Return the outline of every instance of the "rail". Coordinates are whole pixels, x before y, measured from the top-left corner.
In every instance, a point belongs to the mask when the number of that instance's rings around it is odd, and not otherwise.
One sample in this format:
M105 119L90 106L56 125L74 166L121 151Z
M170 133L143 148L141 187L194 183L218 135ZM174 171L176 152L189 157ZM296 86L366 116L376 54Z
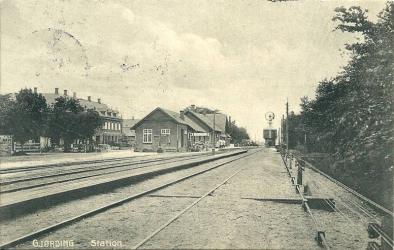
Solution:
M300 190L300 184L302 184L302 179L292 176L291 170L293 167L293 160L295 160L294 156L285 152L281 151L282 160L293 185L295 185L296 189L296 191L300 196L302 201L302 205L305 211L308 213L312 220L317 234L315 238L319 245L323 246L324 248L329 250L331 248L330 247L326 239L326 235L325 232L320 224L312 212L308 203L308 199L303 195L303 191Z
M64 220L60 222L44 228L39 229L33 232L9 241L0 245L0 249L2 249L14 247L29 240L34 239L59 229L84 219L104 212L108 210L119 206L125 203L138 199L165 188L186 180L205 173L226 165L233 162L249 156L258 152L257 150L253 152L234 156L234 157L224 162L216 164L211 167L188 175L165 183L141 192L139 193L105 205L68 219Z
M341 182L330 176L321 170L317 168L307 161L300 156L282 150L280 152L285 166L287 171L293 182L295 182L295 177L291 176L292 163L294 160L295 164L299 166L301 165L306 166L310 169L326 178L333 183L347 192L352 194L361 200L362 204L366 204L373 208L377 211L386 216L388 216L392 219L394 214L393 212L359 193ZM372 230L381 237L382 241L388 244L392 249L393 245L393 239L388 236L380 226L375 223L368 223L374 226L368 226L368 231ZM349 202L357 207L371 219L375 222L378 222L376 218L375 218L365 209L361 207L363 206L355 203L357 202L351 202L349 199L348 203ZM331 207L333 211L338 211L342 216L347 218L339 209L335 207L335 203L332 203L329 199L325 199L326 204ZM301 193L298 186L296 186L298 193ZM349 207L344 203L344 207ZM307 209L309 213L310 209Z

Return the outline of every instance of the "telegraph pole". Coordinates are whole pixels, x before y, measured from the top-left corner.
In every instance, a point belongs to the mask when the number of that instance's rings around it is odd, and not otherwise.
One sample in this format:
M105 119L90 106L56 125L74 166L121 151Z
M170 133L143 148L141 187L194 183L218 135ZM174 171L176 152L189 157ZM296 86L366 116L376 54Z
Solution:
M216 146L216 137L215 126L215 122L216 110L214 110L213 117L213 131L214 129L213 134L214 137L213 138L213 143L214 145L213 146L215 150Z
M281 143L284 144L285 140L285 135L284 137L285 133L285 128L284 124L285 118L284 120L284 116L282 113L281 124Z
M286 150L288 154L289 146L289 105L288 100L287 98L286 107Z

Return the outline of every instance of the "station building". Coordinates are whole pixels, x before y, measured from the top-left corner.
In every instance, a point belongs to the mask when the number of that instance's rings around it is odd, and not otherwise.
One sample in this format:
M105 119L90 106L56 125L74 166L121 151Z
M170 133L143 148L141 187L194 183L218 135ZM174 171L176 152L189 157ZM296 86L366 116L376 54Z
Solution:
M183 110L179 112L179 113L158 107L151 112L132 127L135 131L136 135L135 151L157 151L159 148L166 152L186 152L190 146L190 138L192 133L198 132L203 133L205 130L191 120L190 118L186 116Z
M205 132L202 137L199 133L193 134L192 139L194 143L201 141L205 142L208 141L211 143L215 143L222 142L222 145L228 145L230 141L230 137L225 131L227 116L224 114L219 113L213 114L202 114L198 113L193 110L194 104L184 114L200 126L204 128Z
M209 147L213 147L213 143L220 140L225 141L228 136L225 132L226 115L222 114L208 114L200 114L189 109L181 110L179 113L158 107L132 126L131 129L135 130L135 151L156 151L161 148L164 152L183 152L192 150L194 146L199 145L201 150Z

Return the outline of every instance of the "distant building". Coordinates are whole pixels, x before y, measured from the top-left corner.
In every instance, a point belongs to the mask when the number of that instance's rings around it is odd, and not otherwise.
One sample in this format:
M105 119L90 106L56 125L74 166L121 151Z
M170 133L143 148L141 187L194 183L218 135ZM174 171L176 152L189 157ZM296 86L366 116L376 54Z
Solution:
M88 96L87 99L78 98L74 91L73 96L69 96L67 90L64 90L62 95L59 94L59 89L55 88L55 93L42 93L46 100L48 105L53 105L58 97L62 96L77 99L82 107L83 107L87 110L92 110L97 111L104 121L102 127L98 129L95 134L93 139L96 144L108 144L112 145L120 143L122 136L122 118L117 110L111 108L107 105L101 102L100 98L96 101L92 101L91 96ZM37 91L35 87L33 91Z
M140 121L140 119L134 119L134 117L131 119L123 119L123 123L122 132L123 136L122 139L122 145L134 147L135 146L136 134L134 129L133 128L133 127L136 123Z

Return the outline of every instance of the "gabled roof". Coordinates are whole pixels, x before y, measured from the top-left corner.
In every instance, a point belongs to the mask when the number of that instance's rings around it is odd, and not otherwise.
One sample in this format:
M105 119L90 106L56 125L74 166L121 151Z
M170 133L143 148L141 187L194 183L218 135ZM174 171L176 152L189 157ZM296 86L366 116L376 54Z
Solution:
M140 119L123 119L123 122L122 127L125 128L129 128L133 127L136 123L140 121Z
M213 122L214 118L214 114L202 114L195 112L191 111L187 111L186 114L191 114L197 118L202 122L208 126L212 131L214 128L215 127L215 131L225 133L226 116L225 114L217 113L215 115L215 126L214 126Z
M220 130L221 132L225 133L226 122L227 116L225 114L217 113L215 115L215 128ZM207 114L206 116L208 120L213 122L213 118L214 114Z
M180 113L165 109L158 107L155 109L147 115L142 119L136 123L130 128L132 129L134 129L138 126L148 117L152 114L157 111L160 111L167 115L171 118L173 119L173 121L179 124L183 124L188 126L192 128L194 130L198 132L205 132L205 130L188 117L185 115L183 120L180 116Z

